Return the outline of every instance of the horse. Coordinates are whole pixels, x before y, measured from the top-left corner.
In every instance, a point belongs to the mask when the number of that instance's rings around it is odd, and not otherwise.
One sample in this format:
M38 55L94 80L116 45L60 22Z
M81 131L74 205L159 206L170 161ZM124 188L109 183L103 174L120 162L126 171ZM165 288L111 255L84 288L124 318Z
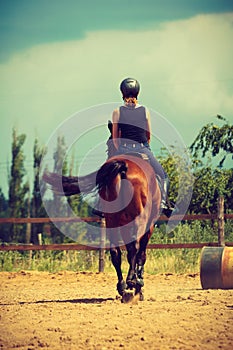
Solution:
M123 302L127 302L137 295L139 300L143 300L143 293L142 288L144 285L143 275L146 258L146 247L153 232L154 226L160 214L161 196L160 186L154 172L149 162L133 154L122 154L110 158L95 172L85 176L79 177L74 177L62 176L62 183L64 194L68 196L82 192L90 192L93 188L94 182L99 195L101 210L105 219L107 236L109 236L111 261L116 271L117 277L117 290ZM129 267L126 280L124 280L121 268L122 254L119 236L126 248ZM59 190L56 186L57 183L55 174L44 174L44 180L51 185L54 190Z

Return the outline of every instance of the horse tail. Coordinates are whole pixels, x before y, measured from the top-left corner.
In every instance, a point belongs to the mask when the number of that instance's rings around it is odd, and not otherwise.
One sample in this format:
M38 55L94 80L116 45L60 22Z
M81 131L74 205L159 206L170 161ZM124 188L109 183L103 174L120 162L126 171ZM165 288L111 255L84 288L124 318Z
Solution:
M126 162L122 160L112 160L107 162L98 170L96 178L96 185L98 190L101 191L102 187L109 186L119 173L121 177L121 179L126 179L126 173L128 168Z
M72 176L64 176L49 172L44 173L42 179L51 186L50 187L55 194L60 195L71 196L77 194L81 194L86 195L101 189L104 186L108 186L117 175L120 174L122 179L126 178L126 174L127 168L126 162L118 160L113 160L108 162L101 166L99 170L84 176L78 176L80 177Z
M73 176L64 176L49 172L44 173L42 178L45 182L49 184L52 191L58 195L73 196L71 195L80 194L88 194L92 192L96 189L96 177L97 171L84 176L77 177Z

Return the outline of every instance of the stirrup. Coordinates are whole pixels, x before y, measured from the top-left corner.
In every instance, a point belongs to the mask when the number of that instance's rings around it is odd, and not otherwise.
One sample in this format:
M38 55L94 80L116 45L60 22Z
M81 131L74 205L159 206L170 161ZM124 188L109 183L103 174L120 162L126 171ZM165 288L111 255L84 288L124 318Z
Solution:
M104 216L103 212L102 212L98 210L93 208L92 210L92 214L95 215L100 216L98 217L104 218Z
M162 201L161 204L161 213L168 217L169 219L173 213L175 209L173 205L172 205L169 200L169 203Z

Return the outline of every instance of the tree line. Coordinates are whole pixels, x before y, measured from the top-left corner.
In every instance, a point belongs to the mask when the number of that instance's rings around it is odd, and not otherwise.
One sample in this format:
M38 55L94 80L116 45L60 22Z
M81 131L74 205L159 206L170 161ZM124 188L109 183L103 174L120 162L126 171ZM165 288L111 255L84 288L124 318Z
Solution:
M179 197L186 196L185 189L192 185L193 189L191 201L187 213L194 214L217 213L217 198L223 195L225 199L225 212L232 212L233 206L233 167L225 167L225 163L233 160L233 126L224 118L218 115L216 121L203 126L188 150L192 161L190 165L193 177L187 176L188 172L182 166L183 160L181 156L177 155L174 148L174 153L168 153L166 149L161 149L159 160L168 174L171 183L169 196L172 201L176 203L179 187L179 182L182 181L184 190ZM44 192L47 188L39 186L39 171L42 158L46 151L45 146L40 145L38 139L34 140L33 155L33 169L34 173L32 192L26 179L25 158L23 148L26 138L25 134L18 135L14 128L12 134L12 156L8 184L8 199L4 195L0 187L0 217L48 217L42 202L40 191ZM52 224L11 224L5 224L0 227L0 242L38 243L38 232L46 235L55 243L60 243L69 240ZM65 161L66 147L63 136L58 136L56 148L53 155L54 171L62 165L64 175L71 174L73 165ZM92 208L79 195L68 198L70 206L77 215L85 217L92 216ZM48 205L63 216L70 215L65 212L64 198L53 194L53 198L48 199ZM84 234L82 224L80 224L80 235Z

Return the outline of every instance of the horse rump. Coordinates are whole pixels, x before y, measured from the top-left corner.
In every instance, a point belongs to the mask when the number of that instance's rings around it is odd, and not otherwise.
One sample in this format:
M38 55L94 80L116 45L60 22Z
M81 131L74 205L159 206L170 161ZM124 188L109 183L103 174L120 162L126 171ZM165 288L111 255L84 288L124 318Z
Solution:
M113 159L108 161L104 164L101 167L98 171L96 177L96 182L97 190L101 192L102 187L109 186L114 178L119 174L120 174L122 179L126 177L126 173L128 168L126 162L122 160L117 160Z

